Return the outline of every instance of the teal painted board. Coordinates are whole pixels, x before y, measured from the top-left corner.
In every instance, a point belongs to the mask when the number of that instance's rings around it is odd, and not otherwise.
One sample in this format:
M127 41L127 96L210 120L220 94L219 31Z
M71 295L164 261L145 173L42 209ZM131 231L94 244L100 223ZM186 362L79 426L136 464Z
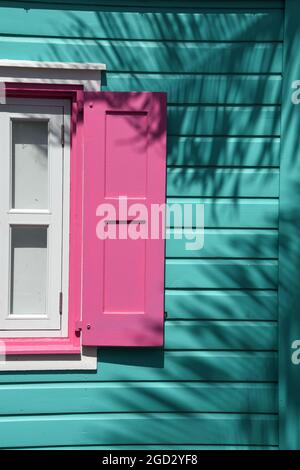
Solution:
M100 442L105 445L118 444L142 444L146 442L150 444L196 444L200 442L204 444L213 444L221 441L225 444L231 444L238 439L241 444L251 444L274 445L278 443L277 417L272 415L212 414L190 413L192 414L160 413L155 414L147 413L139 414L114 413L110 414L72 415L57 415L33 417L29 416L20 418L16 417L0 418L0 440L4 448L15 447L17 433L19 447L31 446L80 445L92 445Z
M192 75L182 74L175 74L171 75L167 74L141 73L124 73L120 74L108 71L105 75L102 84L103 90L116 91L164 91L168 96L168 102L171 104L200 104L257 105L279 105L281 102L282 79L280 75L207 75L196 74Z
M233 167L237 166L244 167L278 167L280 163L280 139L262 137L258 138L252 137L198 137L190 136L186 137L176 136L169 136L167 144L167 162L169 166L182 166L186 167L195 166L212 166Z
M172 197L176 196L183 197L250 197L262 197L275 198L279 196L279 169L220 169L204 168L206 169L182 168L169 168L167 171L167 196Z
M280 136L280 107L261 107L251 106L245 107L223 106L219 107L209 106L190 106L168 105L168 135L195 135L246 136Z
M33 9L28 11L4 8L0 20L0 30L2 34L13 34L17 31L18 35L48 37L101 38L132 40L133 39L169 40L208 41L279 41L283 39L283 12L279 10L253 13L240 11L236 11L231 13L219 11L208 11L203 13L149 12L107 12L90 11L82 12L70 11L37 10Z
M244 228L273 229L278 229L278 208L279 204L278 199L274 198L265 199L265 198L256 199L246 198L189 198L171 197L167 199L169 212L166 222L168 227L176 227L176 220L173 215L172 210L173 207L179 205L183 213L183 205L187 204L191 205L191 216L186 218L186 228L197 227L196 212L196 204L203 204L204 208L204 221L206 230L213 228L235 228L240 229Z
M232 290L201 290L197 291L183 290L166 290L165 297L165 310L169 319L192 320L230 320L234 321L241 320L276 321L278 317L278 299L277 292L250 290L252 291Z
M37 60L77 62L95 62L106 63L108 70L123 72L145 72L176 73L183 70L187 73L281 73L282 69L282 44L278 43L210 43L135 41L84 40L80 39L30 38L3 36L0 39L0 56L10 59L26 60Z
M269 446L237 445L214 445L188 445L184 446L180 445L153 445L135 444L137 445L125 446L127 445L119 446L103 446L99 445L95 446L91 445L87 446L56 446L32 448L28 447L27 446L26 450L62 450L60 451L69 450L108 450L112 451L121 450L189 450L198 451L209 450L217 450L221 451L230 450L245 450L249 451L262 450L278 450L278 445Z
M168 0L144 0L141 5L141 0L126 0L126 9L131 10L144 11L163 11L165 10L172 11L176 10L181 11L190 10L194 12L207 8L217 8L228 9L245 8L252 11L273 9L275 8L284 9L284 0L201 0L201 5L198 0L187 0L183 5L181 1L177 0L173 0L171 5ZM49 6L49 0L13 0L9 1L3 0L3 6L9 6L13 5L20 6L29 5L32 7L40 7L44 4L46 8L50 8L51 3L55 9L66 5L74 10L87 8L89 10L98 8L102 11L106 9L120 11L120 0L52 0Z
M179 351L170 351L160 355L159 353L153 354L141 353L138 358L133 350L129 352L124 356L124 351L100 351L100 360L102 364L102 368L103 380L128 380L130 376L132 381L132 364L137 366L134 371L135 376L134 380L173 380L220 381L277 382L277 362L278 358L277 353L271 352L225 352L221 351L217 352Z
M276 445L278 441L277 430L277 418L271 415L236 415L214 415L196 414L176 416L172 414L144 415L93 415L82 417L70 415L65 417L27 418L18 422L13 418L0 420L0 427L5 429L5 434L1 439L4 447L10 447L14 440L14 430L18 424L20 446L30 446L34 442L37 446L44 445L58 445L62 443L69 445L96 444L99 440L105 444L133 444L147 442L156 444L159 435L161 443L174 444L194 444L200 441L207 444L212 444L223 438L225 444L231 444L239 434L241 443L255 445L257 441L261 442L266 445Z
M120 76L120 74L108 71L105 75L103 85L103 90L116 91L155 91L166 92L168 96L168 102L171 104L203 104L254 105L279 105L281 102L282 80L281 76L252 75L205 75L197 74L193 75L181 74L170 74L132 73L134 74L125 73Z
M235 229L207 229L203 230L195 229L183 229L177 229L167 230L166 235L166 254L167 258L199 258L203 259L216 258L223 258L266 259L278 259L278 235L277 231L265 230L253 230L245 229L241 230ZM203 247L199 242L197 246L197 240L203 240Z
M236 288L243 289L276 289L278 282L278 261L244 260L199 260L195 259L189 260L166 260L166 269L165 284L166 288L210 289L223 288L232 289Z
M300 79L300 61L299 52L300 30L299 20L300 10L300 3L296 0L286 0L285 29L285 39L284 78L282 110L282 124L283 134L281 160L279 242L279 320L280 324L279 349L279 391L280 431L280 449L300 450L300 430L299 426L300 414L300 374L297 353L294 362L292 356L299 349L300 333L299 313L300 297L299 281L300 271L300 228L299 217L300 193L299 189L300 173L300 108L292 99L292 94L295 90L292 87L294 81Z
M165 331L165 350L174 350L178 349L195 350L224 350L277 350L277 342L278 332L276 322L216 321L167 321Z
M269 382L277 382L278 376L277 362L278 357L276 352L234 351L186 351L138 350L134 350L114 349L106 350L102 348L99 352L99 366L96 372L39 372L0 373L0 383L18 383L95 382L146 381L184 381Z
M209 384L193 382L157 382L135 383L87 383L20 385L0 386L0 415L42 415L47 409L47 413L56 414L131 412L135 413L147 411L152 412L217 412L222 408L223 412L236 413L277 413L277 387L273 384L240 384L230 383L226 384L218 383Z

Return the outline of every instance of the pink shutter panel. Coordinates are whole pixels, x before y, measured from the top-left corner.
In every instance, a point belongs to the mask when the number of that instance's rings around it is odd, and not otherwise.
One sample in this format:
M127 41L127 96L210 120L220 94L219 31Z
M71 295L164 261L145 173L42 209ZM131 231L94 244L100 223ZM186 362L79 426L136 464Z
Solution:
M119 204L120 196L129 208L133 204L143 204L150 214L151 204L165 204L166 152L166 95L162 93L134 93L86 92L85 96L84 117L85 173L84 180L84 237L82 339L83 345L104 346L163 346L164 305L164 237L141 239L120 238L117 231L122 230L126 235L131 227L130 220L134 218L140 229L150 231L151 227L144 214L123 214ZM117 233L116 239L98 239L96 232L97 224L104 218L99 215L100 204L109 204L115 209L116 217L110 216L107 230L115 229Z

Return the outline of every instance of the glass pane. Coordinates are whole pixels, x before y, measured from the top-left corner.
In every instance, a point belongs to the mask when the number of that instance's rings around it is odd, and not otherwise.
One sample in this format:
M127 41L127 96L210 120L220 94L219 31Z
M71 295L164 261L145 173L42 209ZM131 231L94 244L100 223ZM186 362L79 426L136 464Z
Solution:
M15 226L11 228L11 314L46 314L46 295L47 273L47 227Z
M20 209L47 209L48 205L48 122L44 121L38 121L12 120L12 207Z

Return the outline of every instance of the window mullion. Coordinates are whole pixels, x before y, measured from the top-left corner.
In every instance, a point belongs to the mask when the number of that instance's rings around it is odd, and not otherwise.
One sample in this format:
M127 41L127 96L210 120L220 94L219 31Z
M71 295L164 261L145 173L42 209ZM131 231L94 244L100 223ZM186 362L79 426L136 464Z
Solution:
M52 215L48 214L42 214L20 213L13 213L9 212L7 216L9 226L10 225L28 225L45 226L49 226L51 223L52 219Z

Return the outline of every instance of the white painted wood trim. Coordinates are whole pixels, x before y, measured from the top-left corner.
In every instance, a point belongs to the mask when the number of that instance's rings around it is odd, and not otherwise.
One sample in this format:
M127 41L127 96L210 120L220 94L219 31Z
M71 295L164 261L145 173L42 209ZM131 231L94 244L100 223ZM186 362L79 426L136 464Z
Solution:
M81 355L32 355L6 356L0 340L0 372L17 371L49 371L72 370L76 370L80 371L85 370L97 370L97 348L91 347L83 347Z
M0 82L25 83L63 84L79 84L84 86L85 91L99 91L101 88L101 72L106 70L106 65L99 63L56 62L5 60L0 60Z
M10 106L19 112L21 107L27 111L31 107L38 111L34 113L34 117L45 118L45 109L51 109L51 113L48 117L49 119L54 118L58 110L63 118L65 126L65 144L63 149L63 174L64 178L63 185L63 210L64 214L62 218L63 228L63 243L62 282L63 302L63 310L61 320L61 325L59 329L40 329L41 320L34 316L37 321L36 330L32 327L28 331L24 330L17 330L11 327L10 331L0 329L0 338L23 337L67 337L68 333L68 311L69 267L69 237L70 185L70 105L67 100L31 99L10 98L6 106ZM18 225L50 225L53 211L49 210L19 209L10 209L7 213L7 220L9 224ZM5 188L5 184L1 184L0 191ZM4 195L0 200L0 206L2 200L5 201ZM0 312L0 328L1 326L1 307ZM2 302L2 296L0 296L0 307ZM3 283L0 283L0 293L1 289ZM4 264L2 259L0 267ZM14 319L20 321L15 315ZM29 321L33 325L33 319ZM2 114L0 109L0 119ZM23 315L21 319L26 319ZM57 295L56 302L59 299ZM27 112L26 116L30 116Z
M5 128L11 127L13 120L26 119L47 122L49 127L48 151L49 155L48 181L49 187L49 207L48 216L37 211L23 212L22 217L10 211L11 203L10 198L11 192L10 187L11 177L11 149L8 142L6 146L10 151L2 153L1 166L7 170L1 172L0 180L3 191L2 197L4 206L2 211L3 217L3 238L5 242L2 247L5 252L5 259L1 267L3 280L7 274L7 282L1 282L0 290L3 303L0 314L0 337L14 337L14 331L20 331L24 332L23 336L31 336L34 330L42 331L47 330L59 331L61 336L61 317L59 311L59 293L62 289L62 252L63 248L62 237L63 212L62 199L65 190L69 194L69 185L64 189L63 180L64 173L67 182L71 176L63 170L64 161L69 160L69 155L64 160L64 150L56 137L60 134L64 116L63 106L52 108L30 105L20 99L18 104L7 104L0 108L0 112L6 122ZM45 314L37 315L14 315L9 312L10 308L10 251L6 247L10 247L10 238L11 226L23 226L34 225L44 227L48 226L47 261L47 305ZM6 140L10 141L11 132L6 132L2 139L4 144ZM69 293L67 288L64 292L65 296ZM68 244L68 237L66 236L64 241ZM68 234L68 223L66 228ZM8 163L3 161L7 159Z
M35 68L39 68L58 69L81 70L106 70L106 65L101 63L93 63L71 62L50 62L38 61L16 60L12 60L0 59L0 67L12 67Z

